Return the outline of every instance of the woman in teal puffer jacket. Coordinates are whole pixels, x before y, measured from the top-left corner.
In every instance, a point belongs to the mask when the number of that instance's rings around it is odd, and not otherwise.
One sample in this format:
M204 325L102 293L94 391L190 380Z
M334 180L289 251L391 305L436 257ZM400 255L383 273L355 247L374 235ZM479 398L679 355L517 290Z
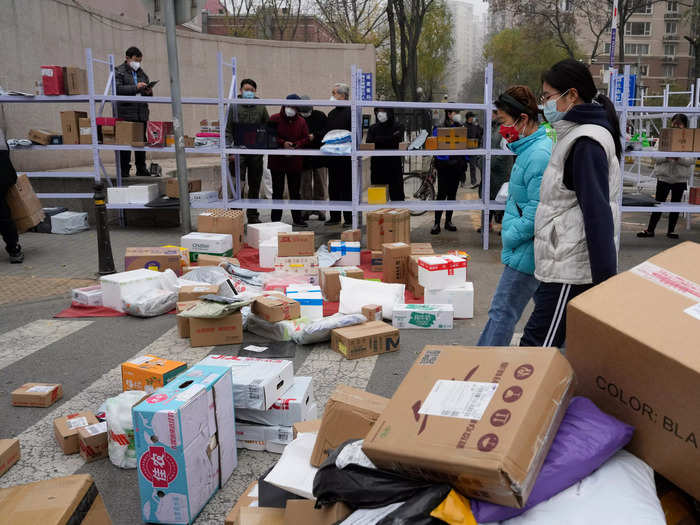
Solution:
M534 276L535 265L534 256L534 223L542 177L551 155L552 143L544 127L539 125L537 102L531 90L525 86L512 86L496 100L498 119L502 122L500 132L508 143L508 147L517 156L511 172L508 190L508 196L501 232L503 249L501 259L505 267L489 310L489 319L478 341L478 346L509 346L515 327L525 307L540 283Z

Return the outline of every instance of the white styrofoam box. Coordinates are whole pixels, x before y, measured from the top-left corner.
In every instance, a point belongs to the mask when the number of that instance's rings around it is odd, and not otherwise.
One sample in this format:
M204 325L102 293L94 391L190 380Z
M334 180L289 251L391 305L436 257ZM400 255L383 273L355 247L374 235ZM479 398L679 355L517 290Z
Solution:
M129 204L129 192L127 187L111 187L107 189L107 199L109 204Z
M237 447L257 451L266 450L270 452L282 454L285 446L293 441L293 428L290 426L269 426L237 422L236 427Z
M300 314L302 318L313 320L323 319L323 297L320 287L313 285L292 285L287 286L286 295L300 303Z
M360 247L360 242L354 241L331 241L330 248L330 253L339 253L343 256L339 260L334 263L334 266L359 266L361 262Z
M56 234L72 234L89 229L88 220L88 214L85 212L75 212L67 211L51 216L51 233Z
M195 262L201 253L206 254L219 255L229 257L232 255L232 250L233 242L231 234L206 233L202 232L192 232L181 237L180 246L188 250L190 254L190 261Z
M314 409L316 405L314 399L312 381L312 377L294 377L294 384L290 389L277 399L269 410L238 409L236 413L237 419L257 424L291 426L295 423L315 419L317 415Z
M274 268L278 250L278 242L276 237L271 238L263 241L259 244L259 263L262 268Z
M127 188L129 195L129 204L146 204L156 199L159 195L159 187L157 183L150 184L143 184L128 186Z
M261 242L273 238L277 238L277 234L281 232L292 232L292 226L288 224L280 222L268 222L270 223L248 224L247 227L246 241L248 245L258 250Z
M146 292L153 290L158 290L162 288L162 273L146 269L139 269L100 277L101 286L103 293L103 306L124 312L125 308L124 302L129 297L136 297Z
M272 407L276 400L290 389L294 383L293 363L287 360L275 359L263 359L225 355L209 355L199 364L211 366L225 366L230 368L233 378L235 408L250 408L260 410L266 410Z
M198 192L189 192L189 198L191 203L209 203L217 201L219 197L217 191L202 191Z
M451 304L454 308L454 317L458 319L468 319L473 318L474 308L474 290L472 282L465 282L456 286L442 289L425 289L424 298L424 303L437 304Z
M405 303L405 284L399 283L386 283L367 280L350 278L342 275L339 278L341 286L339 312L343 314L348 314L361 313L362 307L368 304L376 304L382 307L383 318L392 319L394 305Z
M453 329L454 307L449 304L425 304L403 304L394 306L392 323L395 328L406 329L410 328L423 329Z
M442 256L428 256L420 257L418 261L418 280L420 285L427 289L441 289L456 286L466 281L467 260L463 258L455 255L444 255Z
M72 290L72 300L77 303L90 306L103 306L103 293L101 285L95 285L93 286L85 287Z

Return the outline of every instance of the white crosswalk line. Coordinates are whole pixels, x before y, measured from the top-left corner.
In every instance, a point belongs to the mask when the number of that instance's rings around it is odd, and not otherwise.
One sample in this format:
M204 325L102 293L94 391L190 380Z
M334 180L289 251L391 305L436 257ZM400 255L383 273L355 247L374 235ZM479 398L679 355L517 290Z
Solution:
M53 420L64 415L86 410L96 410L104 400L121 393L121 368L117 365L79 393L49 413L18 436L21 444L21 460L0 479L0 488L17 484L70 475L83 466L84 462L79 454L65 456L54 440ZM201 360L211 351L213 347L190 348L189 339L180 339L177 334L177 328L172 328L131 358L150 353L168 359L184 361L190 366Z
M22 359L90 325L94 321L71 321L54 319L33 321L23 326L0 335L0 370L5 368Z

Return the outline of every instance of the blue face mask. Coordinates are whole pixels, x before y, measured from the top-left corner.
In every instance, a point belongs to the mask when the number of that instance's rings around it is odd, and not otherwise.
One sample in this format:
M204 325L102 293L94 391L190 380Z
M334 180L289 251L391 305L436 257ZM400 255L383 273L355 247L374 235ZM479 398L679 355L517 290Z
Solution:
M544 105L543 110L544 115L548 122L551 124L563 119L570 107L565 111L561 111L557 110L557 101L562 97L567 94L569 90L568 90L555 99L547 101Z
M255 94L253 91L245 90L247 91L242 91L242 95L241 93L242 98L248 99L252 99L255 98Z

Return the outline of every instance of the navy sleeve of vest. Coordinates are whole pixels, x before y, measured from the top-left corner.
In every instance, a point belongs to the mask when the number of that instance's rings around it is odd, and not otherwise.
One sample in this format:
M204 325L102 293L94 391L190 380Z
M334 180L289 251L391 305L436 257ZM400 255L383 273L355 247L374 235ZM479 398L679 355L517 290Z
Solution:
M566 161L563 180L566 187L576 193L583 217L593 281L594 285L600 283L617 273L617 255L615 246L613 217L609 202L609 178L607 157L602 147L596 140L588 138L579 138L572 148Z

